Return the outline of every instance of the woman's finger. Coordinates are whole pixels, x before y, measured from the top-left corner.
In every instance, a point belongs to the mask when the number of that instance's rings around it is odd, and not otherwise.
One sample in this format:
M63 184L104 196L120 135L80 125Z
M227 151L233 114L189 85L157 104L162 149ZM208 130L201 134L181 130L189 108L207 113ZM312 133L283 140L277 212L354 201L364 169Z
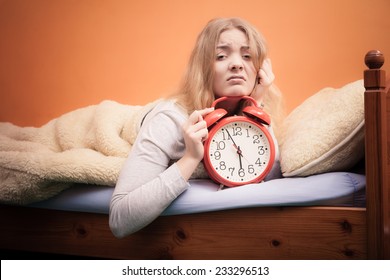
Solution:
M275 76L273 73L272 68L271 61L268 57L268 59L265 59L261 68L259 71L259 84L261 84L263 86L268 86L272 84L275 78Z
M213 108L207 108L200 110L196 110L190 115L189 120L191 124L194 124L200 121L202 121L204 116L210 113L215 109Z

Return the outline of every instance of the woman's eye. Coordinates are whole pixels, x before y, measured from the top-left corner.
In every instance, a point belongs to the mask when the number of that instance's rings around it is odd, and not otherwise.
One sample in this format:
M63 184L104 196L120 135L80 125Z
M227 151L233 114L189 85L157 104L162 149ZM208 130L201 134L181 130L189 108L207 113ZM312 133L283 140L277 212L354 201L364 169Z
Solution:
M221 55L217 55L217 60L222 60L226 58L226 55L220 54Z
M243 55L243 58L247 60L251 60L251 55L249 54L245 55Z

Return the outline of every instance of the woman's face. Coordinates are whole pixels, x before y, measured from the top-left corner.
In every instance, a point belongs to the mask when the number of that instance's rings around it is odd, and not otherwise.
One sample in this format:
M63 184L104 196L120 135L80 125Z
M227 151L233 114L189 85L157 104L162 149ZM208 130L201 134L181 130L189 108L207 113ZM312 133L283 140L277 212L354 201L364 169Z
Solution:
M250 95L254 88L257 75L257 72L254 66L247 38L244 32L238 29L230 29L221 33L216 48L216 56L214 64L214 74L213 89L214 93L217 97L230 96L245 96Z

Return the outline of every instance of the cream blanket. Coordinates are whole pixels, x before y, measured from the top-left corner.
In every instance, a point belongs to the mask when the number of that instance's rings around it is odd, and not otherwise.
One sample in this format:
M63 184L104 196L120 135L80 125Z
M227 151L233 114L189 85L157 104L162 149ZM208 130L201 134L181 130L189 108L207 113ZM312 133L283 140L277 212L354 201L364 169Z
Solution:
M102 103L75 110L54 119L41 127L21 127L8 123L0 123L0 203L26 204L50 198L75 183L84 183L114 186L122 166L134 142L142 120L146 113L150 111L158 101L142 106L123 105L113 101L103 101Z

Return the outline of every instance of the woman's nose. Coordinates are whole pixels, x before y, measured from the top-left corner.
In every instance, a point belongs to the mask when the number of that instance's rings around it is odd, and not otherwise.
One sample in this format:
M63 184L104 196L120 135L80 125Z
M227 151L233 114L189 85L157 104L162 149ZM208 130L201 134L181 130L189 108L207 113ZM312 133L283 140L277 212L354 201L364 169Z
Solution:
M242 70L243 68L243 64L241 60L239 59L235 59L231 61L230 66L230 70L236 71L238 70Z

